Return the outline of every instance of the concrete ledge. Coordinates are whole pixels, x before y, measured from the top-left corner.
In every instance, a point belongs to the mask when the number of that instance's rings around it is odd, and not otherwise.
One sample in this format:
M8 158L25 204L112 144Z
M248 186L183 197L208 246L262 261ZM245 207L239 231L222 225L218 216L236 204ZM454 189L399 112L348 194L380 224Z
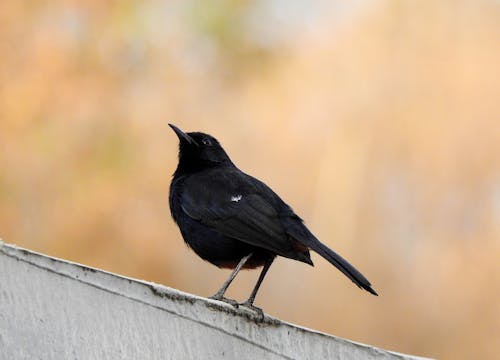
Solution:
M230 306L159 285L120 276L74 263L50 257L11 245L0 242L0 359L244 359L423 359L392 352L353 342L289 324L268 316L262 323L257 322L252 312L234 309Z

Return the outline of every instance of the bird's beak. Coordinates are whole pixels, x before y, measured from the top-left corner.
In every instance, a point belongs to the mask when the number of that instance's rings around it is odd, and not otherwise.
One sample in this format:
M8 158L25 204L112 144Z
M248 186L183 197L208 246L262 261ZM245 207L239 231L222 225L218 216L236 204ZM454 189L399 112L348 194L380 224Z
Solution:
M191 144L198 145L196 142L192 137L185 133L173 124L168 124L173 130L176 134L181 142L186 142L191 145Z

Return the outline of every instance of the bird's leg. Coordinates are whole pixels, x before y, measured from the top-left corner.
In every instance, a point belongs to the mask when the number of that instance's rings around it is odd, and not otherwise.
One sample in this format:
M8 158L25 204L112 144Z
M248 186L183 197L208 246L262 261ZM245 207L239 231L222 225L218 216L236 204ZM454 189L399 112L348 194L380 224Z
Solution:
M254 300L262 282L272 263L273 263L274 257L266 261L255 286L251 294L248 299L244 302L239 304L257 312L257 313L262 321L264 318L264 313L262 309L257 307L253 305Z
M236 307L238 307L239 303L237 301L223 297L227 289L238 273L244 265L253 254L254 253L250 253L250 254L242 258L228 278L217 292L217 293L210 297L210 299L222 301L226 302Z

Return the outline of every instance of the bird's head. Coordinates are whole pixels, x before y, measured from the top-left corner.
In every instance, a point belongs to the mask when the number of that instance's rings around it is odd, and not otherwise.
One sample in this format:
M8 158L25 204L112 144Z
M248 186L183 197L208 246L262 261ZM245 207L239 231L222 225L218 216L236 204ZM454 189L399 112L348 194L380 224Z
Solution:
M217 139L207 134L199 132L192 132L186 133L184 132L174 125L170 124L169 125L179 138L179 164L176 173L191 173L214 167L228 165L233 165L229 157L218 141Z

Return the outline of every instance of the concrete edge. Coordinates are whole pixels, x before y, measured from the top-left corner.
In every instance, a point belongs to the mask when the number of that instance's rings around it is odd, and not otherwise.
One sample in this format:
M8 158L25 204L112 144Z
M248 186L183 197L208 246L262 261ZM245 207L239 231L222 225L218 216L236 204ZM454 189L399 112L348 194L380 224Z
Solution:
M318 336L330 341L355 347L373 355L391 355L397 358L406 359L423 360L427 358L403 354L345 339L282 321L266 314L265 319L261 322L253 312L243 308L237 309L227 304L180 291L163 285L136 279L116 274L81 264L50 256L6 243L0 239L0 253L53 273L64 276L97 288L170 313L238 337L273 352L275 351L266 344L260 343L247 336L253 332L249 330L256 326L266 328L280 328L305 337ZM211 311L222 312L232 317L238 318L240 327L239 334L235 332L235 328L227 322L215 324L210 316L202 315L208 311L199 311L201 307ZM176 303L190 304L195 306L176 306Z

